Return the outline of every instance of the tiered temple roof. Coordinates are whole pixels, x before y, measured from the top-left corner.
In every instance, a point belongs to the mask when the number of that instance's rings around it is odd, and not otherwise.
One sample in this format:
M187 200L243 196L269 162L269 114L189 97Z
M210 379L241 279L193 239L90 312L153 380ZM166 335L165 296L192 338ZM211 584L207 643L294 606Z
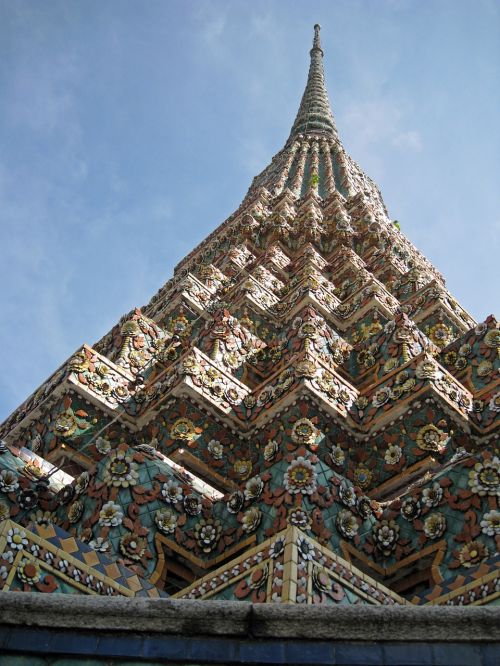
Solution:
M500 535L499 383L500 329L493 315L478 325L447 290L442 276L391 221L378 188L345 151L338 134L325 87L319 25L315 26L308 81L288 142L252 184L240 207L177 266L173 276L144 307L127 314L93 348L85 344L6 420L0 429L0 586L5 590L236 600L314 604L497 604L500 596L498 542Z

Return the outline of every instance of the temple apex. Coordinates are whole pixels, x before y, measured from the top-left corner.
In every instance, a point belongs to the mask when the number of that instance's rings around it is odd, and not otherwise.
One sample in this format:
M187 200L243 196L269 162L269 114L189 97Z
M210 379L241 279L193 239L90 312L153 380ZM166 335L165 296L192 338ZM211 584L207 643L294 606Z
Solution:
M316 23L314 30L313 46L310 51L310 66L306 86L296 118L290 134L290 138L305 132L320 132L334 136L338 136L325 84L323 65L323 51L320 39L320 26Z
M320 38L320 34L321 26L318 24L314 24L314 28L313 49L318 49L323 53L321 46Z

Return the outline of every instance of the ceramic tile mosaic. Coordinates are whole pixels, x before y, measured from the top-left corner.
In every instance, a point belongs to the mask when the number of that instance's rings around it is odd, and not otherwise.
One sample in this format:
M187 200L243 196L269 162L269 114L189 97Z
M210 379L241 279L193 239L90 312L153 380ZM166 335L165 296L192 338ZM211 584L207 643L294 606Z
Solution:
M500 476L500 328L493 315L477 324L445 287L444 278L391 221L377 186L346 153L339 138L325 88L319 31L316 27L307 86L288 140L266 169L255 178L239 209L179 263L173 276L144 307L126 314L98 344L83 346L0 426L1 582L5 589L156 596L168 595L313 604L395 603L432 604L497 604Z

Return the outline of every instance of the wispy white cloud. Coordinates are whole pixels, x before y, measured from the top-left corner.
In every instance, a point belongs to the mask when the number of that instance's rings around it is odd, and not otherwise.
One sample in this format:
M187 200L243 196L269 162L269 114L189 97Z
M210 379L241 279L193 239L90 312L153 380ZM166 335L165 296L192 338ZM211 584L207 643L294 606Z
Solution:
M253 137L246 137L240 140L240 147L239 156L240 162L248 174L249 181L248 184L249 186L251 178L259 173L270 163L272 156L270 153L270 147L264 140L257 140Z
M13 84L9 97L9 105L10 119L12 123L24 126L33 131L46 133L53 131L75 114L75 100L72 87L80 75L73 54L61 54L47 62L34 62L28 58L20 60L11 78Z
M396 147L418 151L422 150L422 142L419 132L414 129L406 127L407 115L402 109L400 104L395 100L388 98L382 98L357 102L349 105L341 117L343 127L355 137L357 143L366 147L370 144L377 144L381 142L389 142Z
M199 35L205 43L213 47L218 46L220 39L226 28L228 22L227 9L222 7L218 4L206 1L198 2L194 7L193 15L198 27Z
M423 148L422 141L419 131L413 130L400 132L400 133L393 137L392 142L393 145L404 150L411 150L416 152L420 152Z

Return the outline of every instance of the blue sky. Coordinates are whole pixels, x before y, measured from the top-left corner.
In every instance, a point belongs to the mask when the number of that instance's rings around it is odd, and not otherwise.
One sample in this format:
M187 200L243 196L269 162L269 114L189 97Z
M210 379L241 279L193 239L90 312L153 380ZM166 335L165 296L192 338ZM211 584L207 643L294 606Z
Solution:
M400 221L402 230L445 276L451 292L477 320L500 310L498 267L500 228L499 184L500 180L500 2L490 0L318 0L314 2L283 0L173 0L41 1L0 0L0 287L2 370L0 377L0 421L83 342L93 343L111 328L123 313L144 304L171 275L174 265L238 206L254 176L285 143L305 85L313 23L321 23L327 84L339 132L347 151L380 186L391 216Z

